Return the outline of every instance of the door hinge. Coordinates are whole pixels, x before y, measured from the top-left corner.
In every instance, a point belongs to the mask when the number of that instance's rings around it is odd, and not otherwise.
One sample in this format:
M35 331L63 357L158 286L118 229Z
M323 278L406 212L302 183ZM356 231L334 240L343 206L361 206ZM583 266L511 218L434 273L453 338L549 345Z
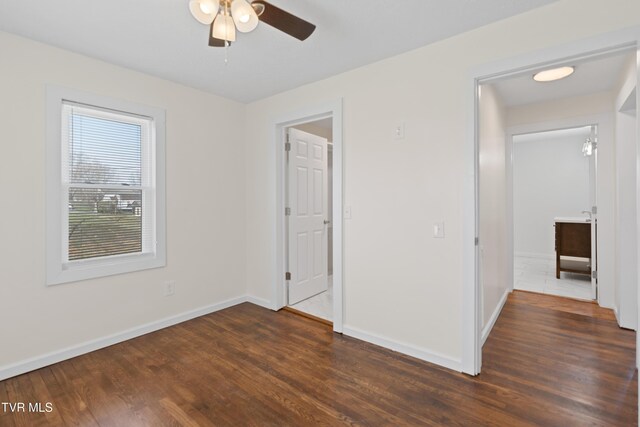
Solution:
M592 214L597 214L597 206L592 206Z
M477 246L479 245L479 238L477 237L476 236L474 242L476 247Z
M291 274L290 272L286 272L285 275L285 280L291 280Z
M285 150L286 152L290 152L291 150L291 144L288 142L286 142L285 145Z
M290 216L291 214L291 209L290 207L286 207L285 210L285 216Z
M596 279L597 281L598 277L598 272L596 271L592 271L592 279Z

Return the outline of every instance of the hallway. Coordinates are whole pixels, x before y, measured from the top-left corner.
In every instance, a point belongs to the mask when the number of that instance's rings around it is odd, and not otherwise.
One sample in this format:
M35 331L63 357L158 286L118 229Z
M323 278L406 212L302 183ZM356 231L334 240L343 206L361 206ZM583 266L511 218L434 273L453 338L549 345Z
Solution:
M502 402L507 405L506 411L527 410L526 419L538 425L609 425L637 425L637 374L635 368L635 332L618 328L612 309L603 309L594 303L515 290L510 296L483 349L483 367L479 380L501 388L518 391L518 395L500 394Z

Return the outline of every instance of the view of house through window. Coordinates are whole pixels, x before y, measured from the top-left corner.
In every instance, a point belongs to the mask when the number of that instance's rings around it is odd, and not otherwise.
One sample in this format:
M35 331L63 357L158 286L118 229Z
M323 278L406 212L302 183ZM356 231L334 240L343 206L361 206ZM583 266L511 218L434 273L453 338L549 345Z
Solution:
M67 167L63 167L63 179L66 183L68 194L68 218L67 222L68 261L116 255L141 253L143 249L143 209L145 198L145 185L142 156L149 133L150 119L73 104L64 103L63 108L63 144L68 151L66 155Z

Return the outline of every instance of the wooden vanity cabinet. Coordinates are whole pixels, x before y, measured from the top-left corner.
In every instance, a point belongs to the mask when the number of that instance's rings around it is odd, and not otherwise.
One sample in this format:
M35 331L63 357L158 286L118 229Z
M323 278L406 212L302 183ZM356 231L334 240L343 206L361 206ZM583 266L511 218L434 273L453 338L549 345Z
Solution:
M560 272L567 272L591 275L591 223L561 222L555 221L555 227L556 272L556 278L560 279ZM585 261L560 259L564 256L584 258L589 259Z

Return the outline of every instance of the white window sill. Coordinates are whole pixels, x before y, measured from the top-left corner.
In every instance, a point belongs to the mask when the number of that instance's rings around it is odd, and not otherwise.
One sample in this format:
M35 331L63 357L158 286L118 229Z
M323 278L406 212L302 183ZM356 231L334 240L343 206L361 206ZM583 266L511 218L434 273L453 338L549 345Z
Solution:
M131 255L115 256L104 259L75 261L63 264L59 264L60 268L55 271L50 271L47 277L47 285L49 286L90 279L114 275L149 269L162 267L166 266L164 257L157 254L143 254L141 255Z

